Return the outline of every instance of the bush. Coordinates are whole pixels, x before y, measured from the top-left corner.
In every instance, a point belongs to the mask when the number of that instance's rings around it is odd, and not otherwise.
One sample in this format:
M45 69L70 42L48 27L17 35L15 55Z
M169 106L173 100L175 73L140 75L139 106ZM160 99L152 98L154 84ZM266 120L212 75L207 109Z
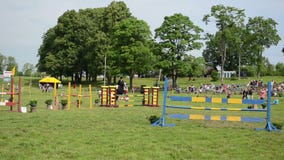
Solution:
M218 81L219 79L219 75L217 71L215 70L213 71L212 71L211 75L212 81Z
M272 124L278 129L282 129L283 124L275 122L273 123Z
M51 105L53 100L51 99L47 99L45 102L45 104L50 105Z
M245 73L246 76L251 77L255 77L257 75L257 71L256 71L255 67L251 66L245 66L247 67L243 67L241 70L241 72Z
M37 100L30 100L29 105L32 107L36 107L37 105Z
M265 103L261 105L264 110L267 106L267 104Z
M61 99L61 104L64 106L66 106L68 102L67 100L63 99L62 101Z
M230 80L237 80L237 75L236 74L232 74Z
M99 99L95 99L95 103L99 103L101 101Z
M153 115L149 117L148 120L149 120L151 124L155 122L160 119L160 118L155 115Z

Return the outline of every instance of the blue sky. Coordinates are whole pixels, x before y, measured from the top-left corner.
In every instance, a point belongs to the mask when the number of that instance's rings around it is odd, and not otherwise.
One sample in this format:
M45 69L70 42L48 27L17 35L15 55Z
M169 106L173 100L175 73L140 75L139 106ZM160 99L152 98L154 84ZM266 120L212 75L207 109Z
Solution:
M36 65L38 61L37 52L42 42L42 35L50 28L56 25L58 17L68 10L75 9L75 10L87 8L91 8L104 7L111 3L112 0L8 0L0 2L0 53L6 56L14 56L20 68L26 63L31 63ZM197 0L175 0L123 0L126 4L134 16L147 22L149 25L152 31L161 25L165 16L169 16L175 13L181 13L189 17L194 23L202 28L207 32L214 33L216 29L215 25L205 25L202 19L204 15L210 13L211 6L221 4L228 6L232 6L241 9L245 9L246 16L249 17L261 16L274 19L278 24L277 28L279 34L282 39L277 46L273 46L264 52L264 56L268 57L271 63L274 64L280 62L284 63L284 56L281 51L284 46L284 1L280 0ZM202 50L190 52L195 56L201 56Z

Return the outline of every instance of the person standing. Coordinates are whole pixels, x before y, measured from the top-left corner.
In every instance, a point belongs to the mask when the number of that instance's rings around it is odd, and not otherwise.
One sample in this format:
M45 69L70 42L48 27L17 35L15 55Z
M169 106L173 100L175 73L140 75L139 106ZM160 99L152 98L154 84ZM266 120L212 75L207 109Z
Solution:
M120 79L118 81L117 86L118 84L117 94L124 94L124 82L121 76Z
M248 97L247 98L248 93L248 89L246 88L245 88L242 93L243 97L242 95L242 99L247 99Z
M262 88L260 92L260 99L263 100L266 98L266 89L264 88ZM264 103L265 104L261 104L263 109L267 108L266 107L266 104Z
M249 88L248 91L248 99L253 99L253 92L252 88Z
M262 88L260 92L260 99L263 99L261 100L265 99L266 95L266 89L264 88Z

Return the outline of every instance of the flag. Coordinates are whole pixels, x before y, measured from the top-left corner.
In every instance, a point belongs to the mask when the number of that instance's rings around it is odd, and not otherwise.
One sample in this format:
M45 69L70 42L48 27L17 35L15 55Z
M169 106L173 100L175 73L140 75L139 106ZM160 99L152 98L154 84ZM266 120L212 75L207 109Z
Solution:
M12 70L12 75L15 75L16 69L15 65Z

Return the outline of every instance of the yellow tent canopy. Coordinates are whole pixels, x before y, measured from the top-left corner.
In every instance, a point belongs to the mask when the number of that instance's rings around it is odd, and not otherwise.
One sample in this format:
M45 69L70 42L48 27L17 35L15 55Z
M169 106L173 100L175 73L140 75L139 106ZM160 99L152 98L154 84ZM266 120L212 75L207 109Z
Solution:
M46 77L40 80L38 81L41 83L61 83L61 81L53 77Z
M56 88L58 87L56 87L58 83L61 83L61 81L53 77L46 77L44 78L40 80L39 79L39 83L53 83L54 85L53 96L55 99L57 95L56 91L57 93Z

